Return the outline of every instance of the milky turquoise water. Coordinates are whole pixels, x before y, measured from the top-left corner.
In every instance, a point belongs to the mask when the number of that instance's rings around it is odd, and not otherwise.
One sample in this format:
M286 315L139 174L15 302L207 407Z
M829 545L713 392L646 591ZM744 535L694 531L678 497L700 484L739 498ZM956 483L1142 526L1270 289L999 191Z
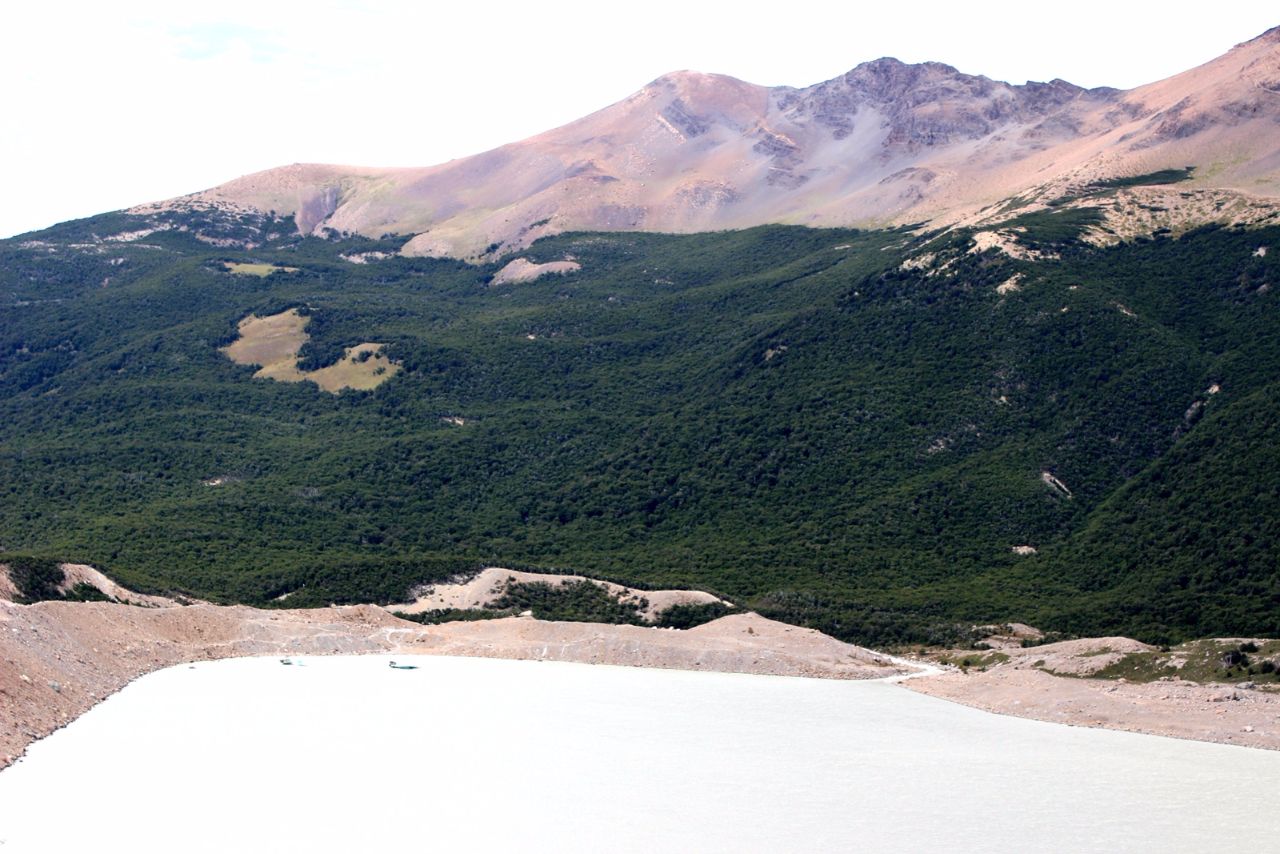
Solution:
M417 670L392 670L387 656L301 659L302 666L282 666L277 659L238 659L172 668L142 678L67 727L33 746L24 760L0 774L0 852L363 851L394 847L408 851L844 851L1119 852L1280 851L1280 753L1065 726L991 715L883 684L480 659L416 657Z

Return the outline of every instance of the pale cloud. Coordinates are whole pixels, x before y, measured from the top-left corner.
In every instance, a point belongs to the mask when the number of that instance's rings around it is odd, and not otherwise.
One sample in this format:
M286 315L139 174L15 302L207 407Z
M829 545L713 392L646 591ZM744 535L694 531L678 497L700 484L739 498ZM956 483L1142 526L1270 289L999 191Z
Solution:
M276 34L256 27L249 27L233 23L216 23L190 27L176 28L171 31L175 41L179 44L178 55L181 59L199 61L234 52L246 53L252 61L264 64L279 60L285 52L285 47Z

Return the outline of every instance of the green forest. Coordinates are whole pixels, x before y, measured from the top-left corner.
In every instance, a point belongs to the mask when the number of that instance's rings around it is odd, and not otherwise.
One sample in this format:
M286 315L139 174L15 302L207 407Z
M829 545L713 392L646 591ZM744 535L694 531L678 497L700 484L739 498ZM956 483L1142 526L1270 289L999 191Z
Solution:
M760 613L858 642L888 645L953 641L976 622L1026 622L1056 633L1129 635L1160 644L1209 635L1277 635L1280 618L1280 231L1212 228L1098 249L1079 240L1097 213L1067 208L1020 218L1021 241L1051 255L1037 262L972 251L969 232L825 230L778 226L700 235L568 234L540 241L518 257L578 260L581 271L514 285L490 282L508 256L487 264L395 256L353 264L357 253L395 253L407 237L299 237L290 218L201 211L100 215L0 243L0 559L38 568L51 559L90 563L133 588L266 606L401 601L411 587L490 565L573 572L636 586L702 588ZM403 369L374 390L327 393L313 385L260 379L222 354L242 318L296 309L310 318L300 368L325 367L359 342L380 342ZM263 276L228 273L228 262L289 267ZM536 588L508 606L552 608Z

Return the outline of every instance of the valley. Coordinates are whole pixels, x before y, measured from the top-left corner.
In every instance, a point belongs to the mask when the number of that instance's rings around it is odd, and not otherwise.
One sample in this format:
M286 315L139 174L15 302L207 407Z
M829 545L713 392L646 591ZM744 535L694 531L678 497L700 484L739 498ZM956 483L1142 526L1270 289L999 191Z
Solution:
M1051 83L1005 84L939 64L878 59L809 88L761 87L726 76L677 71L595 114L523 141L434 167L389 169L298 164L249 175L202 192L78 220L0 241L0 750L5 762L147 672L209 659L377 654L491 657L841 679L902 679L908 690L1038 720L1280 750L1280 455L1280 134L1280 30L1274 29L1193 70L1129 91Z

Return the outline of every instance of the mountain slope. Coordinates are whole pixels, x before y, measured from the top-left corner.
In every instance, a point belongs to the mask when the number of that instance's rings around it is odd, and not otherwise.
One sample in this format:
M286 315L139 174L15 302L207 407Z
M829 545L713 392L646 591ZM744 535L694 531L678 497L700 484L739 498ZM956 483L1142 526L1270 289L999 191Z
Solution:
M705 588L773 616L874 643L952 639L969 623L1018 620L1061 630L1168 640L1208 633L1275 634L1277 572L1268 488L1280 475L1269 452L1280 352L1276 309L1280 228L1210 230L1098 248L1080 239L1099 212L1063 207L1021 218L1013 246L991 246L989 232L833 231L780 226L702 235L564 234L528 249L533 262L575 256L581 269L524 283L494 284L499 265L397 256L398 240L300 238L289 219L184 212L106 215L0 245L0 544L8 551L95 564L131 587L262 605L288 593L290 606L401 599L410 587L481 563L565 569L633 584ZM360 342L378 342L400 369L372 390L329 393L311 384L268 380L224 355L246 316L275 317L293 309L309 317L299 369L331 366ZM1238 496L1244 504L1224 515L1215 496ZM1195 538L1193 571L1176 532ZM1189 592L1165 597L1186 575Z
M408 254L473 258L525 246L538 237L570 230L689 232L777 223L829 226L978 222L1037 207L1100 179L1196 166L1195 178L1179 194L1219 190L1189 224L1232 218L1221 208L1280 197L1280 32L1278 27L1199 68L1132 91L1083 90L1061 80L1015 86L969 75L937 62L911 66L887 58L863 64L841 77L802 89L760 87L724 76L683 72L665 75L619 103L561 128L478 155L427 168L386 169L297 164L251 175L160 207L218 206L292 215L303 234L329 229L375 237L388 233L418 235L404 247ZM1280 210L1280 205L1263 201L1262 216Z

